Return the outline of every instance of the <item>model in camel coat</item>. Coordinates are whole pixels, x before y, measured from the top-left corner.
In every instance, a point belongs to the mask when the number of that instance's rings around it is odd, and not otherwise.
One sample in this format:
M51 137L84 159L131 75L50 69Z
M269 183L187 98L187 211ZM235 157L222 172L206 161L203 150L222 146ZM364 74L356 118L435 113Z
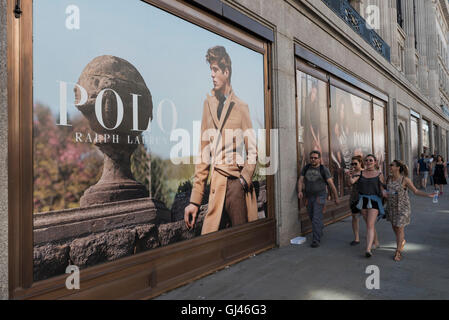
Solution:
M193 188L190 201L196 204L201 204L207 179L210 172L211 178L210 191L208 205L208 211L205 217L202 228L202 234L218 231L222 215L226 193L227 180L231 175L238 178L242 176L251 188L245 195L249 223L258 219L257 208L257 201L255 191L252 187L252 178L256 166L257 156L256 140L250 117L248 105L238 98L231 89L223 108L220 119L218 119L217 112L219 102L212 89L212 95L208 95L204 103L201 127L201 137L200 150L201 162L196 165ZM246 158L242 157L243 145L245 148Z

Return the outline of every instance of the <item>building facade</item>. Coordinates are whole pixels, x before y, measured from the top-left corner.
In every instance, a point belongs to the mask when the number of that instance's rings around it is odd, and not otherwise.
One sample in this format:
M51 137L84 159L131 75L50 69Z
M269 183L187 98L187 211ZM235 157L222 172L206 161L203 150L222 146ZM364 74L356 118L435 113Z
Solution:
M447 43L448 1L359 1L355 0L350 2L369 23L370 21L370 8L380 6L379 33L391 47L391 62L406 78L413 85L416 92L420 92L436 110L441 111L441 119L432 117L419 109L408 107L402 101L398 101L398 120L395 144L397 157L407 162L410 168L414 168L417 157L422 153L429 154L440 154L447 160L448 151L447 131L444 127L444 123L447 122Z
M0 140L8 149L0 155L0 221L0 295L4 299L109 298L149 298L259 252L290 243L291 238L310 232L310 224L296 190L298 176L310 151L318 148L331 171L342 201L338 206L329 202L324 219L327 224L348 216L349 191L343 178L352 154L376 154L381 169L387 173L389 160L402 159L413 169L419 153L449 155L449 80L448 49L449 3L445 0L209 0L159 0L107 1L107 13L98 1L31 1L0 0ZM202 166L204 159L192 162L204 149L204 129L215 126L219 130L228 125L246 132L230 141L241 140L245 162L225 165L213 161L210 184L207 179L210 166ZM254 187L244 194L254 202L254 215L250 215L251 202L246 202L248 217L242 225L231 226L223 219L216 227L207 213L224 215L220 198L238 171ZM192 202L200 208L192 230L184 226L184 210ZM216 161L221 135L207 134L208 157ZM217 72L228 82L225 101L219 102ZM81 269L80 288L67 286L67 277L75 274ZM258 163L248 163L256 142Z

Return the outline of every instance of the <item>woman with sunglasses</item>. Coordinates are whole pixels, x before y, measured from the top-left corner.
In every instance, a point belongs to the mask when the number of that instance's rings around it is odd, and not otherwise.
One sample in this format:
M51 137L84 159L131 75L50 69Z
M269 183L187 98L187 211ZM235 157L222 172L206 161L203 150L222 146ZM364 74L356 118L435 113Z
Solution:
M379 245L375 228L375 223L379 214L383 216L384 214L384 209L382 205L382 198L384 194L383 184L384 180L383 174L376 167L377 159L373 154L369 154L364 158L365 168L361 173L359 177L355 177L354 181L358 187L359 199L356 207L361 210L362 214L367 225L367 236L365 256L368 258L372 256L371 249L376 249Z
M352 157L351 162L351 169L347 172L349 183L352 186L349 203L352 215L352 227L354 236L354 240L349 244L352 246L358 245L360 243L359 234L359 217L362 211L356 207L359 199L357 180L356 178L360 177L362 171L364 167L363 160L362 156L358 155Z
M408 189L410 189L415 195L433 198L433 193L430 194L417 190L412 182L408 177L408 168L401 160L395 160L390 164L391 174L387 181L388 198L387 203L387 220L391 222L393 230L396 236L397 246L396 252L393 259L396 261L400 261L402 257L402 251L406 242L404 238L404 227L410 223L410 217L411 211L410 206L410 202L408 194Z

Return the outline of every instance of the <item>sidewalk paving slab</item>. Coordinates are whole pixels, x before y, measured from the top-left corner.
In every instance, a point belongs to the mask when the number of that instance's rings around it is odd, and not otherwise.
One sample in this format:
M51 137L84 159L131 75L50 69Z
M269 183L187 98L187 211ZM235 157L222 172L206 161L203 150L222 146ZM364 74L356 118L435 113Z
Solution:
M354 246L348 245L353 239L350 217L326 227L320 248L310 248L311 234L307 235L307 242L300 245L291 245L270 250L230 266L205 277L159 296L154 300L200 300L204 299L225 300L301 300L330 299L335 300L358 299L449 299L449 195L445 193L439 200L439 204L433 204L432 199L414 196L410 193L412 208L411 224L405 228L406 244L402 261L396 263L393 259L396 247L395 237L389 222L385 220L379 221L376 225L381 247L373 251L373 257L369 258L364 257L366 227L362 218L360 222L360 245ZM380 289L367 289L365 283L370 274L364 273L369 265L378 266L380 271Z

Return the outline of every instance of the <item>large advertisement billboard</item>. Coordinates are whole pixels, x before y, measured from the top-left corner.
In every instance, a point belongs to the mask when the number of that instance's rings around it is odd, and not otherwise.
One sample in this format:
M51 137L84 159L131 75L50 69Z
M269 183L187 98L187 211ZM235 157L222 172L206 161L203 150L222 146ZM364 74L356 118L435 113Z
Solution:
M210 31L197 26L141 1L97 0L59 1L42 0L33 2L33 143L34 179L33 190L34 212L34 280L40 280L64 273L68 264L84 268L267 217L266 177L261 170L261 150L265 149L264 55Z
M331 85L331 107L329 112L331 137L331 166L334 177L334 182L340 195L341 196L350 194L351 187L345 181L345 170L350 170L351 158L359 154L363 157L372 152L371 104L371 102ZM381 126L378 130L383 132L383 122L381 122Z
M296 72L297 94L297 133L298 167L301 171L308 162L308 155L313 150L321 151L322 157L321 163L329 167L335 184L340 197L350 195L351 188L344 173L350 170L352 157L359 155L363 157L369 154L374 154L378 161L379 169L386 173L385 161L386 157L385 126L385 104L361 91L337 81L333 85L322 71L305 66L299 63L299 68ZM300 207L304 207L304 203L300 203Z
M317 78L303 72L297 71L298 107L297 117L298 129L298 140L299 162L299 167L302 168L307 164L309 153L314 150L320 151L323 164L328 165L329 161L328 114L328 88L327 83Z

